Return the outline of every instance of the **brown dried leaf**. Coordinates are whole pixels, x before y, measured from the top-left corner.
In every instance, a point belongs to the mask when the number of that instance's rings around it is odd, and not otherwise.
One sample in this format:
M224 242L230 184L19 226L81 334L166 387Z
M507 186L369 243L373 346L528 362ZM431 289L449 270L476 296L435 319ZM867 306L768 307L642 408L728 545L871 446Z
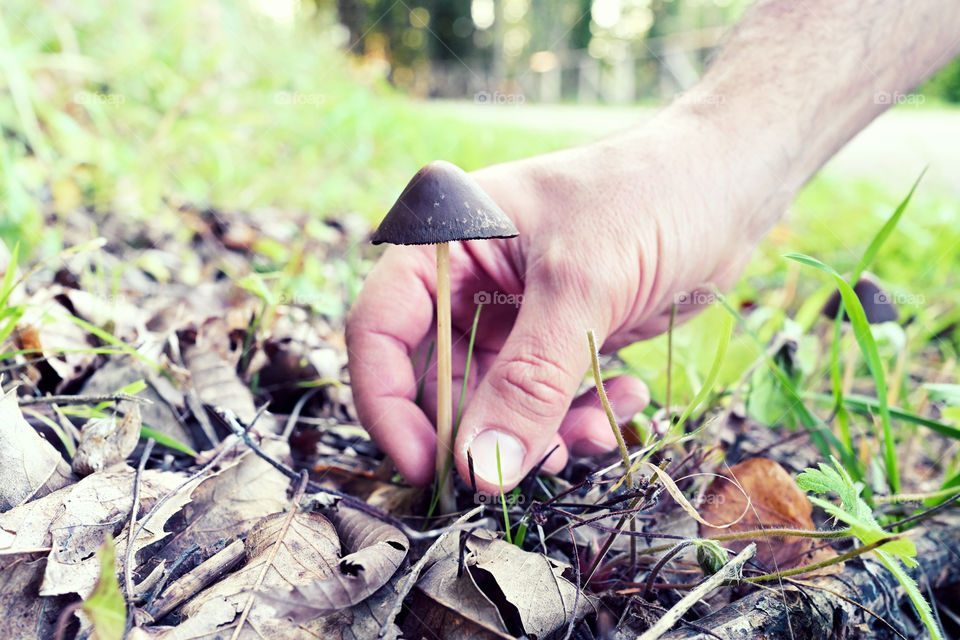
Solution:
M229 336L229 329L224 321L219 319L210 319L197 330L194 342L187 342L182 346L184 362L190 372L193 385L202 403L230 409L244 425L249 425L256 415L252 392L241 380L236 369L238 360L240 356L238 348L234 348Z
M54 598L43 598L38 595L45 571L46 559L30 554L23 556L14 556L0 557L0 610L3 614L0 618L0 638L40 639L53 637L58 614L73 598L62 596Z
M40 497L74 482L69 466L54 446L38 434L23 417L13 390L0 397L0 512L5 512L32 498Z
M173 562L194 545L201 547L200 560L210 557L222 541L230 542L241 537L265 516L282 510L289 504L286 494L289 483L288 478L249 449L216 474L206 477L191 495L191 502L182 510L188 525L172 537L159 553L159 557ZM278 439L266 439L261 447L276 459L283 460L289 456L288 444Z
M41 595L78 593L85 598L94 587L99 571L99 562L94 554L108 534L119 532L128 520L132 506L134 471L127 466L116 470L93 474L70 486L20 506L0 516L0 550L10 552L27 549L52 548L48 555ZM141 510L149 509L157 500L183 482L182 474L147 470L141 477ZM146 544L162 537L163 523L157 518L148 529Z
M279 615L272 600L255 596L254 591L258 585L261 591L273 591L333 578L339 574L338 566L340 543L333 525L321 514L314 512L298 512L294 514L276 513L265 518L251 531L245 543L248 560L246 565L220 582L204 591L182 607L181 611L186 620L175 629L179 637L204 637L217 634L235 623L252 595L255 599L239 638L291 638L305 635L296 623Z
M296 586L287 594L274 594L276 608L281 615L289 615L298 620L309 620L350 607L364 600L385 585L396 572L406 555L409 543L406 537L396 528L361 512L350 509L341 509L330 513L330 519L334 524L345 549L352 552L339 560L338 567L331 576L302 585Z
M112 465L125 460L133 452L139 440L141 427L141 416L138 403L130 403L130 409L119 422L112 416L108 418L95 418L88 421L82 428L79 444L71 465L74 472L82 476L101 471Z
M418 587L435 601L484 628L506 637L526 635L533 637L545 637L568 624L571 616L579 618L592 610L594 604L590 597L581 592L577 598L578 587L562 576L566 566L541 554L527 552L485 531L478 531L470 536L466 543L466 571L458 578L458 556L453 554L436 562L419 582ZM475 632L463 627L467 635Z
M751 458L736 465L721 473L722 478L716 478L707 489L700 511L704 517L714 522L724 522L736 519L750 503L747 515L731 527L723 529L700 525L700 537L767 528L793 528L809 530L816 529L811 517L812 506L806 495L782 466L766 458ZM770 572L787 569L837 556L835 552L821 540L801 537L768 537L757 540L756 561ZM745 540L723 543L727 548L739 552L750 542ZM840 565L828 568L830 572L839 571Z

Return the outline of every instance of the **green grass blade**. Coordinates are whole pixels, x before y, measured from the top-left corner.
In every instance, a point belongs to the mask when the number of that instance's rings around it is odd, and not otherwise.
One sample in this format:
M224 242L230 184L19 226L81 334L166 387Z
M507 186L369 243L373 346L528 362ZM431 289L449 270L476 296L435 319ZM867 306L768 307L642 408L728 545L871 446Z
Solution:
M159 444L183 453L195 458L199 454L188 445L182 443L171 436L148 426L141 425L140 439L152 438Z
M853 328L855 336L874 379L878 398L878 407L882 422L884 454L888 484L893 493L900 493L900 485L898 465L886 399L887 391L884 371L877 347L863 308L854 290L835 270L816 259L802 254L787 254L787 258L818 269L830 275L834 278Z
M20 245L18 241L11 252L10 257L2 283L0 286L0 310L5 308L11 293L15 287L15 281Z
M506 539L508 543L513 544L512 534L510 526L508 509L503 487L502 479L501 460L499 446L499 441L496 444L496 453L498 477L499 488L504 521Z
M483 306L482 304L478 304L473 321L469 340L465 366L464 376L460 394L456 416L453 425L453 439L456 440L456 435L458 431L465 402L465 397L468 385L469 376L472 362L472 357L480 314Z
M916 189L928 169L924 168L913 184L907 195L876 234L867 248L849 279L851 284L855 284L863 272L872 263L883 244L889 238L911 200ZM837 314L842 316L842 312Z
M901 408L888 406L888 412L892 418L925 427L950 438L960 440L960 428L946 423L922 416ZM875 398L854 394L847 394L843 400L845 407L859 414L866 415L879 412L880 402ZM832 397L826 394L814 393L805 393L804 397L820 402L832 403Z
M682 427L686 420L706 398L715 384L725 357L732 336L734 319L731 315L727 315L723 325L720 330L720 339L715 357L704 383L691 402L680 416L675 428L678 432L682 433Z
M830 372L835 411L844 446L850 451L852 460L858 460L853 450L853 443L849 428L849 418L844 407L839 357L839 345L841 337L845 307L841 300L834 321L834 333L830 354L831 360ZM863 272L872 263L882 246L890 236L910 202L917 187L927 170L925 167L913 184L907 195L875 235L848 280L851 286L855 285ZM862 477L859 463L854 471L858 477Z

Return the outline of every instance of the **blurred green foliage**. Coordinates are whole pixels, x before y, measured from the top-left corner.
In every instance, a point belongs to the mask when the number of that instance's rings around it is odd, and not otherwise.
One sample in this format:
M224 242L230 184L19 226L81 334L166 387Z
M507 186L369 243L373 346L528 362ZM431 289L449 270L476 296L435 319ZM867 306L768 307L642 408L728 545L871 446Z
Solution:
M223 210L257 211L265 207L309 212L326 218L357 211L372 219L379 217L419 165L437 158L446 158L469 169L570 145L570 135L528 135L510 124L475 127L395 93L378 70L349 59L336 46L341 28L324 12L299 17L288 25L231 2L173 0L161 3L103 3L83 1L60 6L12 0L0 9L0 182L0 236L10 244L21 239L24 256L40 247L45 255L60 247L61 219L79 207L176 225L175 209L184 203Z

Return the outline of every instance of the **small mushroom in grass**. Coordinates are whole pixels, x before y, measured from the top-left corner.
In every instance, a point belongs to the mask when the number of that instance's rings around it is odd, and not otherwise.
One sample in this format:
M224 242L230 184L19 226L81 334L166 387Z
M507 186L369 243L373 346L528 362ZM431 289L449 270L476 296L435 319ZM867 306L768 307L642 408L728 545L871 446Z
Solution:
M452 439L452 386L449 242L513 237L519 234L513 223L500 208L465 171L450 163L436 160L425 166L412 178L379 226L372 239L373 244L386 243L404 245L435 244L437 257L437 365L438 369L436 426L437 432L436 478L438 485L440 507L446 514L456 510L451 473Z
M899 316L897 308L893 303L890 295L880 287L873 277L868 274L864 274L855 285L853 289L862 305L868 322L874 324L897 320ZM823 315L829 318L836 318L838 313L841 300L839 291L835 290L822 309ZM850 321L845 311L844 311L844 321Z

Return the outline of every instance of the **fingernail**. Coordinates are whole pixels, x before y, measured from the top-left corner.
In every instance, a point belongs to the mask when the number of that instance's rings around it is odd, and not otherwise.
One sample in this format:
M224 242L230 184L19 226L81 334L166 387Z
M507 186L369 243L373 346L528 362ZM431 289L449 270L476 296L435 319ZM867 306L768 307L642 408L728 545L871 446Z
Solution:
M496 485L501 484L500 475L504 486L512 486L522 478L522 468L526 450L523 444L513 435L497 430L487 430L475 436L468 448L473 459L474 473L487 482ZM498 474L498 447L499 449L500 474Z

